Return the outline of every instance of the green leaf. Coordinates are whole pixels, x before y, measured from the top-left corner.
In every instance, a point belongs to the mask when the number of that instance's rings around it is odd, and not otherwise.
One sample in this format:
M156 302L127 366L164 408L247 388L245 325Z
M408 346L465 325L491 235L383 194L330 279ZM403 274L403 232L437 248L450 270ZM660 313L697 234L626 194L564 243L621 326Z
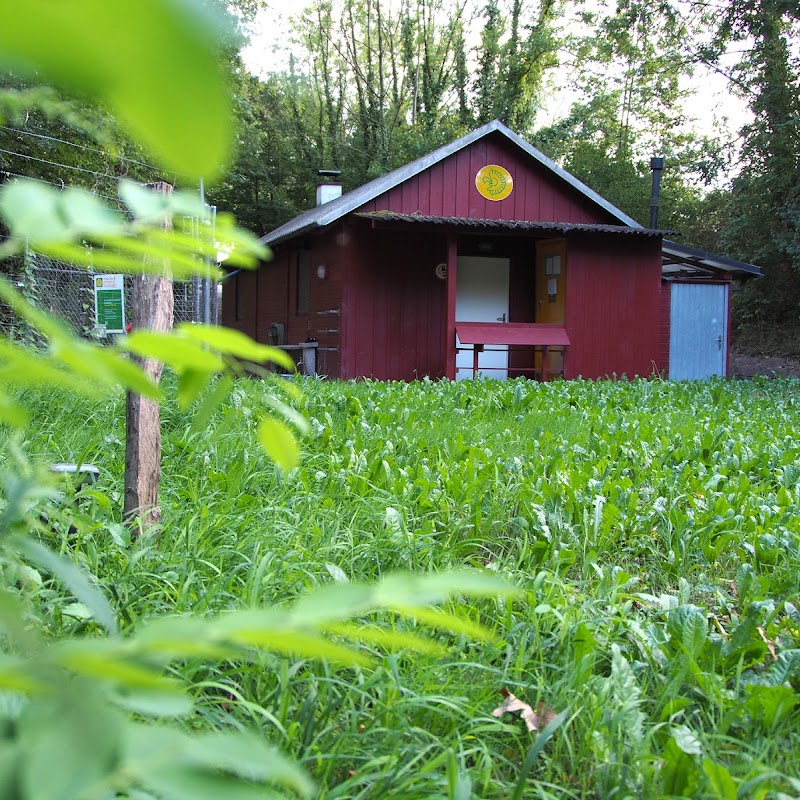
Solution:
M4 423L14 427L24 427L29 421L30 415L26 408L17 402L16 400L0 389L0 423Z
M792 679L800 673L800 649L788 649L780 652L775 662L770 669L767 675L770 684L774 686L780 685Z
M680 725L673 728L671 732L672 738L683 753L690 755L702 755L702 746L697 736L686 726Z
M230 94L220 74L216 52L217 24L207 5L192 6L168 0L140 0L134 4L96 0L72 0L68 3L55 3L44 0L8 0L0 33L0 65L93 97L106 104L140 142L161 159L165 167L199 176L214 177L229 154L233 118L230 109Z
M336 583L348 583L349 579L346 573L337 565L336 565L329 562L325 564L325 568Z
M70 617L79 620L88 620L92 618L92 614L89 608L81 603L71 603L62 608L62 615Z
M718 800L737 800L737 786L735 781L725 766L706 757L703 762L703 769L710 782L714 797Z
M489 642L497 640L497 635L482 625L464 617L436 609L390 605L391 608L406 617L411 617L433 628Z
M228 375L223 375L213 384L213 388L193 415L191 426L193 431L201 431L205 430L211 417L220 405L222 405L229 394L233 386L233 379ZM207 375L207 379L211 376Z
M224 368L224 363L217 355L205 349L200 345L174 333L162 333L146 330L138 330L131 333L119 346L144 358L152 358L170 366L179 373L185 370L202 371L209 373L220 371Z
M140 779L143 785L155 793L164 800L277 800L278 796L273 793L266 794L263 787L247 783L236 777L217 773L203 768L173 764L166 766L160 765L144 773Z
M138 221L161 224L165 218L170 218L175 212L204 219L207 215L206 209L201 202L198 194L182 192L162 193L130 180L124 179L119 182L118 189L119 196Z
M768 729L772 728L786 718L800 702L795 691L790 687L783 685L766 686L762 685L755 685L746 687L747 698L745 706L752 718L761 722Z
M176 242L169 237L160 244L154 241L150 230L145 230L134 236L135 230L126 235L96 236L95 241L104 246L103 250L95 249L87 253L87 263L96 266L100 266L98 259L119 259L124 266L118 267L116 271L124 271L138 273L145 272L165 275L178 279L190 278L196 274L201 274L217 278L222 277L220 272L208 267L195 257L193 249L188 251L176 248Z
M0 298L22 319L28 322L52 341L69 341L73 338L70 332L61 321L31 305L11 283L4 277L0 276Z
M30 661L0 654L0 689L13 692L36 693L44 691L48 688L48 683L37 675L31 668Z
M129 690L116 693L113 697L115 703L126 710L143 716L158 717L172 717L187 716L194 712L194 705L191 699L184 691L153 691Z
M270 260L272 254L269 248L262 244L256 236L248 230L237 226L233 213L217 213L214 235L216 241L222 243L224 247L230 254L225 264L249 267L258 265L253 259Z
M90 794L90 788L109 779L116 768L122 743L123 719L120 713L110 707L88 684L65 687L51 700L34 700L25 709L19 720L18 734L22 757L19 775L21 795L30 800L69 800Z
M697 606L691 605L684 605L670 611L667 628L672 639L680 644L685 652L691 659L696 660L704 648L708 638L708 624L705 612Z
M365 625L341 623L325 626L325 632L339 636L349 641L362 642L376 645L391 650L398 650L405 649L414 652L444 655L448 651L445 647L428 638L410 632Z
M396 574L388 576L378 584L376 599L379 605L386 607L393 606L417 607L439 603L453 595L460 594L473 597L513 596L520 594L520 590L488 571L484 572L476 570L454 570L446 572L421 576L405 574Z
M290 371L294 371L294 363L289 355L281 349L257 343L245 334L233 329L217 326L182 323L175 327L181 335L208 345L219 352L257 363L262 363L270 361L279 365Z
M60 643L50 648L46 657L47 661L80 675L134 689L146 689L175 692L177 685L175 681L162 675L158 666L138 661L135 656L126 650L113 647L108 641L87 639L72 639Z
M38 649L39 642L38 633L28 623L19 596L5 589L0 589L0 628L6 640L6 649L20 652L29 652Z
M179 374L177 396L179 407L183 410L187 409L199 396L208 384L210 377L209 373L203 370L187 369Z
M154 400L163 399L163 394L159 388L138 365L132 362L127 356L115 350L105 347L95 345L88 348L84 348L82 353L92 366L91 372L109 382L113 381L124 388Z
M0 190L0 215L13 236L23 239L27 237L33 242L71 240L71 234L68 223L58 212L58 199L55 189L38 182L22 180L6 182Z
M310 423L301 413L284 403L274 396L268 396L263 399L266 405L286 421L294 425L302 436L309 435L311 428Z
M354 650L334 643L318 632L288 625L277 619L271 612L243 611L223 615L214 621L213 626L214 635L217 641L235 644L242 647L266 650L296 657L303 657L328 660L348 665L370 665L370 659Z
M673 735L667 742L662 754L663 764L660 772L661 788L663 794L671 797L676 796L687 796L692 774L696 769L692 758L683 751Z
M58 190L50 186L31 181L19 180L6 183L0 190L0 214L14 236L27 239L33 246L56 242L68 242L77 239L121 230L125 224L121 215L107 206L98 198L84 191L73 189Z
M301 626L321 626L339 620L361 615L376 610L380 607L377 585L350 582L330 584L320 587L300 598L289 612L290 624Z
M294 436L285 424L271 417L263 417L260 421L258 427L258 440L270 458L283 470L288 472L299 465L300 459L300 448Z
M48 549L37 541L19 537L12 540L12 544L20 553L39 567L50 572L68 588L76 598L90 609L94 619L110 633L116 636L117 628L115 616L108 602L100 590L92 584L91 578L70 560Z
M420 576L404 573L389 575L377 584L355 583L357 582L329 584L319 588L299 599L290 612L291 623L299 625L325 625L336 620L362 615L383 608L401 608L411 613L417 609L442 602L455 593L473 596L496 596L517 594L518 590L490 572L483 573L476 570L455 570L448 572Z
M275 784L288 788L303 796L309 796L313 791L313 785L305 773L295 764L276 750L252 735L241 733L217 733L191 738L187 744L186 754L187 760L199 766L211 766L239 776L247 780Z
M92 387L86 385L86 381L63 372L59 367L59 363L69 368L73 373L93 379L106 388L116 388L120 385L154 399L160 398L160 391L139 367L116 351L97 345L78 340L57 320L30 305L6 279L0 277L0 296L20 316L49 338L51 345L51 354L44 356L5 340L0 340L0 360L6 361L11 370L0 369L0 378L23 385L62 385L85 394L91 392Z
M176 659L189 658L200 658L218 660L235 657L240 649L227 646L219 638L212 636L212 631L204 620L183 614L182 616L164 616L148 622L138 629L133 638L128 641L128 646L133 653L137 653L151 660L156 657L163 663Z
M17 772L21 754L19 746L17 742L9 741L0 741L0 787L3 787L1 796L5 799L15 796L11 793L17 789Z
M171 251L147 250L145 245L130 237L124 237L98 237L99 242L109 244L109 249L98 247L89 247L79 244L50 243L39 245L36 250L51 258L97 271L121 273L165 275L177 279L187 279L199 273L207 274L215 278L222 277L219 270L204 268L201 262ZM158 253L161 258L153 258L153 253Z

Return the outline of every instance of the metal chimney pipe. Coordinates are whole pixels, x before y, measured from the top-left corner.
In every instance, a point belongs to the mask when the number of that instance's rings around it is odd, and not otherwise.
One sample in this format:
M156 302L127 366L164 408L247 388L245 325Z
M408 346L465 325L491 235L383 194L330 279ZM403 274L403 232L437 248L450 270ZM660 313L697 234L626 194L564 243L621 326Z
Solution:
M652 157L650 163L650 168L652 172L652 185L650 209L650 229L656 229L658 225L659 202L660 192L661 176L664 166L664 161L663 157Z

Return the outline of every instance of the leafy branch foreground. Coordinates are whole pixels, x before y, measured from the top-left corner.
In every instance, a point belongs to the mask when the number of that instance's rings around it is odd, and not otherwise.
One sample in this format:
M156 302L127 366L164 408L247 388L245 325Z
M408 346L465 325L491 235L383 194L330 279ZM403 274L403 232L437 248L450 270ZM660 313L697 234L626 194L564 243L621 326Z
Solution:
M34 498L36 479L17 491L19 506L45 518L41 540L97 575L122 629L121 637L59 644L60 638L95 632L98 614L40 565L37 579L15 561L6 564L5 575L50 644L40 669L72 669L72 649L107 649L91 683L122 707L170 714L194 706L181 727L166 734L189 748L184 732L199 733L198 746L241 729L270 741L314 778L318 797L702 797L791 797L798 794L800 654L800 439L800 395L796 381L689 384L650 382L345 384L305 381L300 409L311 421L300 466L287 473L273 468L257 445L258 416L276 391L270 385L242 379L199 431L173 405L165 405L163 526L130 545L118 514L124 413L118 400L79 402L62 392L27 393L34 414L22 446L36 463L69 460L94 461L104 470L100 483L79 492L72 505ZM474 597L464 579L436 575L466 568L488 570L523 593L504 597ZM504 688L537 711L539 731L530 732L524 719L492 716ZM121 682L120 663L157 678L158 690ZM252 605L285 610L255 613L271 638L253 639ZM322 616L339 604L357 617L359 626ZM321 642L342 665L303 658ZM426 605L452 589L458 598L441 613ZM158 785L155 796L187 797L186 790ZM210 622L173 621L183 611L210 616ZM176 743L179 763L207 775ZM183 685L182 697L159 670L172 656L166 675ZM383 578L398 569L432 577ZM315 642L306 651L298 627ZM217 767L239 769L220 755Z

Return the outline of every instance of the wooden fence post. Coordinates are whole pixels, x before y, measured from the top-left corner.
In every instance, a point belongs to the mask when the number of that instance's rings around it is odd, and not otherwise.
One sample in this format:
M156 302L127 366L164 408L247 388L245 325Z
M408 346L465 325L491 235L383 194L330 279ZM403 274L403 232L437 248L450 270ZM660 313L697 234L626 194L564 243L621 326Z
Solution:
M126 449L124 503L124 517L130 523L138 516L143 529L159 523L161 515L158 500L161 449L160 408L159 403L129 391L126 406ZM144 328L162 332L170 330L173 323L174 298L171 278L149 274L134 277L132 292L132 325L134 330ZM163 365L154 359L134 358L154 383L159 383ZM153 190L165 194L171 194L173 188L170 184L160 182L146 185ZM132 538L138 537L138 529L132 528ZM164 224L165 229L172 226L168 219Z

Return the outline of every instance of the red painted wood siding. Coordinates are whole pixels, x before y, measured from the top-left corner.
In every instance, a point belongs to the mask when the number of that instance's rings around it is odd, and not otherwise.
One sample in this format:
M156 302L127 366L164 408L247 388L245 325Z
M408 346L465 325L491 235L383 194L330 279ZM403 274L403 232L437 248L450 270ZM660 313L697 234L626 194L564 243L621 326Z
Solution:
M243 331L260 342L268 343L270 325L275 322L285 326L287 344L299 344L311 336L318 340L317 369L320 374L339 378L341 370L341 324L342 266L344 259L340 257L341 247L333 237L320 237L309 243L297 243L276 250L271 261L263 265L255 272L243 272L230 280L243 276L241 290L245 291L245 314L242 320L235 320L235 285L223 285L222 324ZM309 244L311 254L310 271L309 314L297 314L297 266L298 252L305 244ZM316 277L316 267L324 263L328 271L325 281Z
M589 201L585 196L562 181L529 156L499 136L485 138L445 159L419 175L413 177L361 207L361 211L389 210L398 213L513 220L619 224L618 220ZM512 175L514 187L509 197L501 201L487 200L480 195L475 185L475 176L479 169L489 164L504 166Z
M405 231L373 230L360 225L357 237L350 237L348 287L344 297L348 323L343 342L344 366L342 378L366 377L384 380L413 380L428 376L435 378L443 376L445 364L444 325L446 283L434 275L435 264L446 260L446 238L443 234L420 233L412 235Z
M661 288L661 260L660 239L587 236L571 238L567 251L566 327L572 344L568 351L565 378L581 377L587 378L650 376L658 364L660 356Z

